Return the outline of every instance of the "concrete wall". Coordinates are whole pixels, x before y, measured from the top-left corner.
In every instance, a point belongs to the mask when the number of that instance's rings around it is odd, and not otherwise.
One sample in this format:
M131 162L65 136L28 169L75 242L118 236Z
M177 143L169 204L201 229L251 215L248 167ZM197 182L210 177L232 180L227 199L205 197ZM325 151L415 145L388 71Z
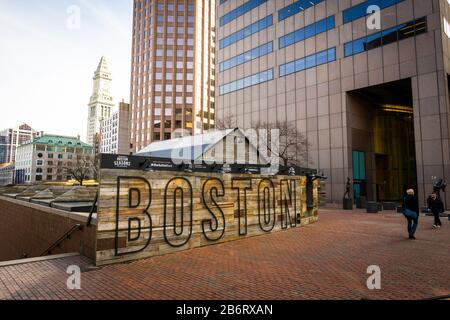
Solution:
M86 216L82 214L70 213L0 196L0 261L16 260L22 258L24 253L30 258L39 256L76 224L80 224L85 225L86 220ZM89 227L85 227L80 231L76 231L72 234L71 238L63 242L60 247L53 250L51 254L71 253L78 252L90 258L94 258L96 230L95 225Z

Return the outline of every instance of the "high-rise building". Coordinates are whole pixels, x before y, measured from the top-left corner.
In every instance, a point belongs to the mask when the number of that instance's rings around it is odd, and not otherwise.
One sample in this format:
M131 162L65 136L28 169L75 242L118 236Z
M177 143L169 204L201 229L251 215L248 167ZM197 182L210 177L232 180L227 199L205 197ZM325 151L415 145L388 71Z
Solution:
M118 111L113 112L112 115L101 122L100 153L115 154L128 155L130 152L130 106L128 103L120 102Z
M111 110L114 106L113 99L110 92L112 79L112 75L109 69L107 61L105 57L102 57L94 74L93 81L93 93L90 99L88 106L87 135L87 143L93 146L98 146L99 142L97 140L100 136L100 122L111 115Z
M132 119L131 124L131 141L133 145L133 152L137 152L152 142L169 139L175 129L184 129L193 134L202 132L214 126L215 109L214 100L215 9L215 0L134 0L131 90Z
M422 203L433 189L433 182L440 178L450 180L449 80L450 68L450 1L412 0L367 1L361 0L276 0L222 0L217 2L216 105L218 119L234 115L237 127L247 128L256 122L287 122L295 126L308 140L311 145L305 149L310 162L303 165L322 170L327 177L326 188L328 200L342 201L348 177L352 180L354 198L381 201L400 201L408 187L415 187ZM450 192L445 193L446 205L450 206Z
M11 128L0 131L0 163L14 163L16 155L16 148L24 143L42 135L42 132L39 132L30 127L29 125L25 123L15 128Z

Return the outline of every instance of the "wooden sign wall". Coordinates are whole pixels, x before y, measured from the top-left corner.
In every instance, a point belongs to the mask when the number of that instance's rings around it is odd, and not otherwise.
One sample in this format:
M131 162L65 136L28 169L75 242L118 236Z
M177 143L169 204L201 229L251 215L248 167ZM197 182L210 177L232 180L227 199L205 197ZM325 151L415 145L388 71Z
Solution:
M317 212L318 201L317 182L310 183L312 190L309 194L309 208L307 204L307 178L303 176L265 176L253 174L243 174L199 173L164 171L146 172L141 170L119 169L101 169L100 191L97 214L97 234L96 265L102 265L145 258L174 252L292 228L311 223L318 219Z

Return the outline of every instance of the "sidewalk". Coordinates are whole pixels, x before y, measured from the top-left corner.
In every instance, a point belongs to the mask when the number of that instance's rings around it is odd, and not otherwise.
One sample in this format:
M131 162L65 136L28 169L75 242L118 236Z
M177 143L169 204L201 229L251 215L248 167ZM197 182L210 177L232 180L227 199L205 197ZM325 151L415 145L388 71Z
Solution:
M361 210L347 211L330 208L321 208L319 222L311 225L286 231L182 252L125 264L109 266L82 273L81 282L82 290L71 291L66 288L66 267L77 263L84 270L91 262L87 259L79 256L4 267L0 268L0 299L228 299L238 300L251 299L421 299L450 295L450 222L445 218L441 230L432 230L433 219L421 216L416 240L407 240L406 224L402 215L392 213L368 214ZM367 290L366 281L369 276L366 272L369 265L379 265L382 273L382 290Z

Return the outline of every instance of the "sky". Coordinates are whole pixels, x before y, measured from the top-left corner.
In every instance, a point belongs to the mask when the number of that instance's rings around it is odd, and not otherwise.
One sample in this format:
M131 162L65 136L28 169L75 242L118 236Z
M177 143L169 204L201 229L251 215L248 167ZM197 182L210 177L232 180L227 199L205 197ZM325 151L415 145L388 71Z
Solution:
M92 77L102 56L106 56L113 77L112 94L116 105L123 99L129 103L130 72L131 68L132 11L132 0L0 0L0 131L26 122L36 130L48 133L75 136L80 135L85 142L89 99L92 93L93 85Z

